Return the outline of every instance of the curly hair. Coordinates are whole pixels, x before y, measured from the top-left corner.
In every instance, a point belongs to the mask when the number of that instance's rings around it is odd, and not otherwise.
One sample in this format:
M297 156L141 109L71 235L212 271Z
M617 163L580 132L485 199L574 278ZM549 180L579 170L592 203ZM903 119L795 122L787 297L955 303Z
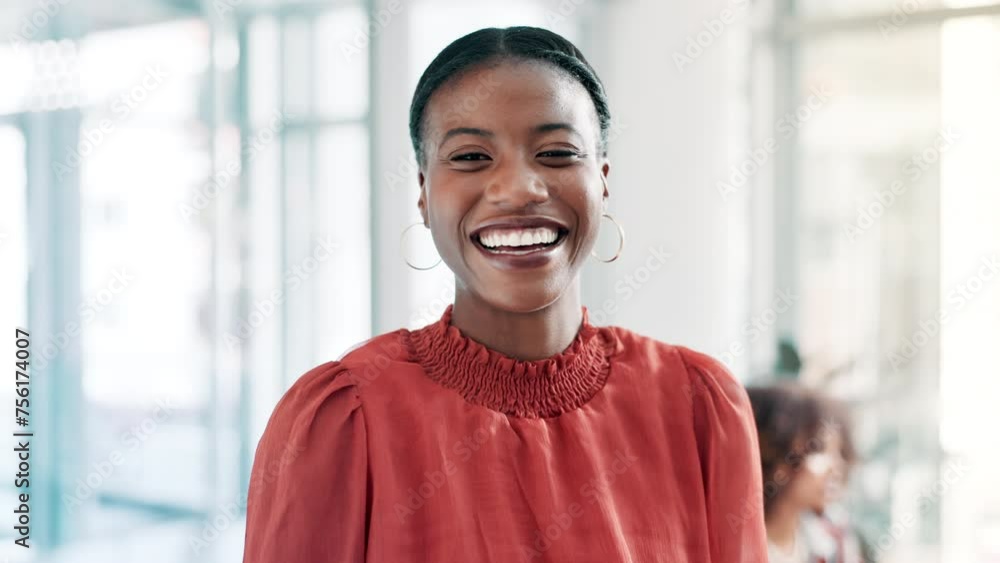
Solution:
M797 384L780 384L766 387L751 387L747 390L753 409L759 442L762 474L764 482L764 511L767 516L784 493L794 473L800 469L803 458L812 453L825 449L827 439L834 433L841 438L841 454L847 464L853 464L857 458L846 413L841 405Z

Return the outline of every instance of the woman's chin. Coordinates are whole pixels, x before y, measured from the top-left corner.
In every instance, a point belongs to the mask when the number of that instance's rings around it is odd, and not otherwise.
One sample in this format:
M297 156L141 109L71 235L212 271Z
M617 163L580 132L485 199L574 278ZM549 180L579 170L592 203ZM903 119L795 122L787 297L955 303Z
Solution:
M514 313L529 313L546 307L558 300L563 291L553 291L550 285L542 283L528 283L518 284L489 285L475 290L481 299L497 309Z

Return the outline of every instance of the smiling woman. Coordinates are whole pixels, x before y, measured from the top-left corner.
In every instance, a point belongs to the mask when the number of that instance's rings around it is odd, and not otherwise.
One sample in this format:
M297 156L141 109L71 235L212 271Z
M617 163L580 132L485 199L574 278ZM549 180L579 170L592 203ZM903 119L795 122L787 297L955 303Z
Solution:
M599 219L608 197L606 179L609 169L603 128L592 99L603 100L603 90L596 97L561 66L524 55L487 59L489 51L480 52L484 60L473 63L469 55L453 57L447 48L442 55L451 67L464 59L469 66L456 71L447 87L439 87L424 105L431 84L440 83L439 72L429 71L414 99L414 146L421 166L419 207L445 263L467 286L456 294L456 316L460 319L476 311L533 312L551 305L564 310L563 320L578 321L579 298L575 279L597 235ZM537 350L501 349L510 354L544 357L566 346L576 330L576 324L560 325ZM465 98L486 78L500 85L466 117L448 110L465 107ZM463 321L485 329L499 318L485 318L478 322ZM489 304L488 308L468 307L464 301L471 299ZM472 35L468 42L482 41L486 34ZM472 334L479 340L486 334Z
M269 480L250 479L244 562L355 562L520 561L765 562L761 475L755 429L746 392L720 363L695 351L661 342L621 327L592 325L580 296L580 270L593 248L610 194L607 144L610 113L602 82L577 48L559 35L536 27L485 28L456 40L436 57L418 82L411 107L410 130L419 169L419 210L441 256L456 278L455 300L438 320L422 328L383 333L303 375L278 403L257 449L253 474L265 475L289 445L303 452Z

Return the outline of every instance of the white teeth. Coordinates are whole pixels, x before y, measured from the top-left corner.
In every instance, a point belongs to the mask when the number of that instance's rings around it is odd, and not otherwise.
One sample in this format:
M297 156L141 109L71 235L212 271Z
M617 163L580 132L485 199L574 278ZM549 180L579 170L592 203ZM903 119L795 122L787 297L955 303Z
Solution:
M538 244L548 244L556 241L558 237L557 231L547 227L539 227L541 228L525 229L497 230L487 231L479 235L479 239L482 244L489 248L494 248L502 246L511 247L526 246Z

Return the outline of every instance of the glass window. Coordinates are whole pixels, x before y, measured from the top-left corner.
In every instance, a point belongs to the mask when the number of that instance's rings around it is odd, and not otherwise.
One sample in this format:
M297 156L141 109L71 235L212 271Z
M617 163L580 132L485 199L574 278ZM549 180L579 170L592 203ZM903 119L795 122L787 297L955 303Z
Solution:
M45 85L54 85L55 80L49 81L43 78L48 67L41 62L35 63L35 57L41 46L37 43L29 44L16 44L0 46L0 68L4 69L5 81L4 87L0 89L0 115L14 114L41 106L41 92L36 92Z
M27 277L28 269L27 228L25 150L25 140L21 130L14 126L0 123L0 187L0 247L0 261L3 265L4 273L0 278L0 295L4 296L5 305L0 310L0 324L8 333L2 345L3 354L8 358L13 358L17 349L15 343L15 328L21 328L31 332L27 317ZM12 480L8 480L0 490L0 500L14 507L17 493L24 491L14 488ZM16 397L14 383L0 387L0 400L9 405L13 403ZM9 456L0 462L0 469L11 475L17 474L17 458ZM7 451L12 451L16 446L15 437L8 432L0 444ZM42 334L31 334L34 348L31 352L36 353L43 339ZM13 528L9 528L3 531L2 537L14 536ZM29 378L34 376L34 371L28 370ZM29 403L29 413L36 412Z
M247 25L247 52L244 60L252 87L242 94L256 129L248 133L250 142L258 148L247 156L249 196L247 203L254 227L248 235L248 299L242 316L249 321L279 291L282 303L252 327L252 334L243 342L251 403L248 407L248 452L252 452L278 399L299 375L318 364L338 358L349 347L371 336L371 271L369 148L369 62L366 10L353 4L334 8L319 6L251 18Z
M874 545L895 527L904 531L883 547L894 559L918 561L984 560L997 555L997 544L985 539L1000 528L1000 501L985 476L1000 472L1000 461L987 433L1000 422L987 397L995 396L1000 363L990 351L1000 336L1000 301L989 277L1000 237L1000 180L995 157L1000 149L1000 116L993 101L1000 98L1000 73L985 71L1000 64L1000 17L947 12L968 3L837 2L822 4L804 0L796 10L817 25L797 32L777 49L779 74L789 79L777 94L797 136L778 173L778 196L792 201L790 231L775 232L777 248L794 247L795 253L778 254L778 271L789 271L801 296L792 334L804 363L800 378L850 402L863 461L855 477L858 522ZM919 23L907 15L917 9L941 9ZM832 18L868 15L873 17L831 26ZM1000 14L1000 4L980 4Z
M314 34L316 59L314 74L314 108L318 115L329 119L362 118L368 110L369 98L369 47L372 41L372 30L362 6L349 6L342 9L328 12L318 18ZM393 24L390 19L387 26Z
M316 170L316 198L312 209L316 226L314 246L329 240L334 243L333 262L319 267L312 289L315 303L312 330L317 346L310 360L314 365L329 360L331 352L338 357L349 348L371 336L371 289L370 262L371 246L369 213L370 205L368 159L368 130L360 125L323 129L317 137L317 153L322 156Z
M945 455L941 470L943 477L954 469L965 468L942 501L942 561L987 560L1000 556L1000 490L993 481L1000 472L1000 448L989 446L998 443L993 429L1000 428L1000 412L993 399L1000 395L1000 359L995 352L1000 336L1000 170L997 158L1000 153L1000 72L991 72L985 69L1000 69L1000 16L962 18L944 22L941 29L942 99L942 123L953 130L955 145L941 156L940 220L941 224L940 304L950 320L941 326L940 400L941 417L940 439Z
M89 35L80 44L81 73L87 102L81 113L79 146L66 149L80 153L81 271L82 376L87 432L84 467L91 468L120 453L123 461L86 501L84 514L110 505L130 507L156 514L163 510L200 510L211 496L208 413L211 403L213 333L211 322L212 249L210 212L192 205L192 196L210 175L211 142L198 112L209 49L207 28L199 21L181 22ZM88 523L129 527L134 521L120 516L113 518L87 518Z

